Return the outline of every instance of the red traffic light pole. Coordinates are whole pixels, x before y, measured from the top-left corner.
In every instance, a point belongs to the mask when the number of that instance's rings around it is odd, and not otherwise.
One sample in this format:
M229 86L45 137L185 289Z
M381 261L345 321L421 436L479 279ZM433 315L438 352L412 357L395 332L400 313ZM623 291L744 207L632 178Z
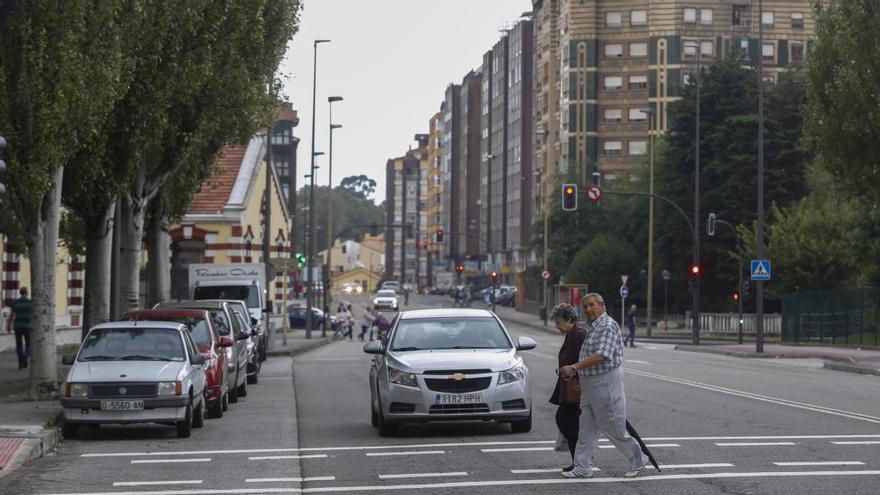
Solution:
M738 296L736 299L738 303L738 343L743 344L743 258L743 252L740 238L734 226L728 222L714 217L714 214L710 214L710 224L713 222L717 224L725 225L733 234L736 242L736 246L738 263L738 287L737 292ZM714 236L714 229L711 225L708 231L709 235Z

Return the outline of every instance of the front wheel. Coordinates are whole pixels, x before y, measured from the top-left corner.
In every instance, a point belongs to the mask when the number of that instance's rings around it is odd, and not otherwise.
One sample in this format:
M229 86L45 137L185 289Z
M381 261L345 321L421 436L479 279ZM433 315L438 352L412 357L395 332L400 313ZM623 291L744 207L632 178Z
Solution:
M194 410L193 415L193 428L202 428L205 423L206 402L204 398L200 405Z
M248 393L247 386L249 380L246 378L244 382L237 388L237 391L238 397L246 397Z
M177 435L180 438L187 438L191 436L192 429L193 423L193 409L191 401L186 407L185 417L183 420L176 423Z

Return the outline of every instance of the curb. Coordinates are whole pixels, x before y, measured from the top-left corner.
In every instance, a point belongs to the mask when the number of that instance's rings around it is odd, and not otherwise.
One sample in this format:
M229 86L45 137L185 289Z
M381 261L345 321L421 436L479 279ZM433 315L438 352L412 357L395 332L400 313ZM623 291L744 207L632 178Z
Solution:
M23 437L25 439L17 449L9 461L0 471L0 478L7 476L15 471L29 461L43 457L56 449L62 438L59 429L55 427L50 427L36 433L27 433L15 434L18 432L13 431L8 434L0 432L0 436L5 437Z
M837 371L861 374L880 376L880 369L871 368L859 365L842 358L830 357L826 355L818 354L805 354L793 356L777 353L756 353L730 350L707 347L698 348L690 345L676 345L675 350L691 352L697 352L717 354L740 358L771 359L819 359L824 361L823 368Z
M319 338L314 341L303 346L287 350L271 350L267 352L267 356L288 356L292 357L300 354L314 350L332 342L331 338Z
M868 375L880 376L880 369L871 368L839 362L825 361L824 368L837 371L845 372Z

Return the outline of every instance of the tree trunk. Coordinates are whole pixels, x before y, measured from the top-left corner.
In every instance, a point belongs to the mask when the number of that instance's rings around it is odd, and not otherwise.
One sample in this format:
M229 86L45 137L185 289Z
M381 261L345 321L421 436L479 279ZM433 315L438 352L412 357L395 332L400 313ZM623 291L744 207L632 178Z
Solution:
M59 233L61 190L63 175L63 167L59 167L54 173L51 187L43 199L38 221L29 227L29 252L31 263L31 277L33 308L32 331L31 338L32 354L30 362L30 398L37 400L55 398L58 389L57 364L57 354L55 330L55 268Z
M140 308L140 278L144 232L144 224L146 208L146 202L141 196L134 196L129 193L121 196L122 206L122 214L119 225L121 234L120 239L120 251L119 310L120 314Z
M150 207L151 211L149 230L147 237L149 258L148 270L149 282L149 291L148 304L151 308L156 303L170 300L170 237L168 229L169 222L163 206L161 194L153 199Z
M82 326L82 336L83 340L91 327L98 324L110 321L110 277L112 237L115 207L115 203L111 203L106 210L102 219L93 226L86 226L86 251L84 301L84 310Z

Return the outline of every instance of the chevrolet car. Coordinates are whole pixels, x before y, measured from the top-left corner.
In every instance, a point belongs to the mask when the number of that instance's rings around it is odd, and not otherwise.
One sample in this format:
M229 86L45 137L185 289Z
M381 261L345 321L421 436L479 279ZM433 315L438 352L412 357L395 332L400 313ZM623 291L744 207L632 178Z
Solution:
M371 341L364 346L364 352L374 355L369 376L371 395L371 420L381 436L393 435L401 424L440 421L488 420L510 423L513 432L529 432L532 424L531 374L518 351L536 348L536 341L527 337L520 337L515 344L499 319L490 311L465 309L436 309L403 312L395 318L388 336L381 341Z
M399 310L399 302L397 294L394 290L388 289L381 289L376 294L373 300L373 306L377 309L391 309L395 311Z

